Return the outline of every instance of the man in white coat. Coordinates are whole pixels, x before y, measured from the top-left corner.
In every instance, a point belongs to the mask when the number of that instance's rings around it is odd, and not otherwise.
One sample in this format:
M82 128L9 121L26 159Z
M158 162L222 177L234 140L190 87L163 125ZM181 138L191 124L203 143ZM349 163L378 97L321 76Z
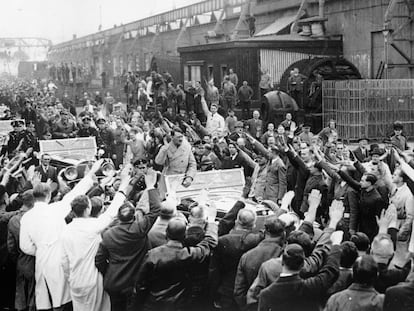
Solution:
M68 281L64 274L63 268L61 263L63 250L61 238L63 230L66 226L64 219L71 209L70 203L76 196L84 194L92 187L94 174L98 171L103 161L96 161L88 173L70 192L65 195L61 201L49 204L51 197L51 189L46 183L40 183L34 186L33 193L35 200L34 208L24 214L21 220L20 243L21 250L25 253L36 257L35 264L35 276L36 284L35 288L36 304L37 310L53 309L56 310L64 310L65 306L70 303L71 299Z
M163 177L167 175L184 174L182 184L185 188L190 186L196 173L197 167L196 161L190 144L185 138L181 130L177 128L172 131L171 132L172 139L170 143L165 143L160 149L155 159L156 164L164 166L163 173ZM165 180L161 180L160 193L162 198L166 191Z
M108 294L104 291L102 274L100 274L95 266L95 258L101 239L101 232L110 225L115 218L119 208L124 202L129 189L130 177L132 166L128 165L123 170L121 174L121 184L110 205L106 211L97 218L90 217L91 209L91 202L87 195L83 195L77 196L71 203L72 210L76 216L70 224L65 227L62 233L63 256L62 260L62 264L65 274L69 281L71 295L72 299L73 309L77 311L110 311L110 302ZM156 180L156 173L152 171L155 175L154 180Z

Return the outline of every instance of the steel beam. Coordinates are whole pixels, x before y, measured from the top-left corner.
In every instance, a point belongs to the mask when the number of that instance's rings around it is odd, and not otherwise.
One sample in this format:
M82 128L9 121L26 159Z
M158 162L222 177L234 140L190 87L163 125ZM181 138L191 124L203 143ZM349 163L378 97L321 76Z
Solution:
M4 38L0 38L0 47L6 47L4 48L13 47L25 48L28 47L49 47L53 46L51 40L43 38L35 37L2 37Z
M390 45L406 60L408 64L411 64L411 58L398 47L395 43L391 43Z

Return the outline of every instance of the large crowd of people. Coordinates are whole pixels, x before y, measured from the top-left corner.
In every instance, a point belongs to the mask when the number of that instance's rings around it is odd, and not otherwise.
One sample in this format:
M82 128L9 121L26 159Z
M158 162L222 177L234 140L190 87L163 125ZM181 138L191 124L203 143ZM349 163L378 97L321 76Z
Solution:
M77 311L160 310L345 310L414 310L414 281L412 274L414 203L414 158L408 146L403 124L397 121L389 125L393 132L380 143L361 136L357 147L347 144L347 137L340 137L333 119L320 133L313 133L310 124L296 124L294 114L287 113L284 122L265 122L251 104L254 93L247 81L239 81L236 73L231 70L218 89L213 81L203 84L199 81L190 86L176 85L171 75L152 72L147 78L127 73L125 84L126 101L120 103L108 92L84 93L82 98L73 98L59 90L63 80L70 81L60 68L51 73L56 80L45 84L8 78L0 80L0 120L10 120L13 130L2 140L0 182L0 310L73 310ZM243 170L245 182L240 199L220 217L210 189L202 189L194 197L181 200L176 190L183 187L190 190L197 175L207 171L237 169ZM39 142L77 137L94 137L97 148L96 160L85 165L84 172L75 180L68 179L65 168L55 167L53 155L40 152ZM166 175L182 175L178 182L166 187ZM113 162L113 169L103 174L103 165ZM261 93L269 90L268 79L261 84ZM303 95L294 87L292 96Z

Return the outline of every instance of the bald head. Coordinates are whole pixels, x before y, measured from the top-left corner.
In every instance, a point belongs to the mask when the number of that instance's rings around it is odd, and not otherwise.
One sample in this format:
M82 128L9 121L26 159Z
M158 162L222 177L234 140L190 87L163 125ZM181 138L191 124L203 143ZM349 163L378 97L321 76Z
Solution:
M190 210L190 214L188 219L190 224L193 225L198 225L203 228L206 222L204 208L204 207L199 205L194 207Z
M181 218L179 218L175 217L170 220L167 227L166 233L169 240L184 241L185 237L186 229L186 225L185 221Z
M190 215L191 217L201 219L199 218L204 218L204 210L202 206L199 205L194 207L190 210Z
M238 212L236 223L237 226L243 229L251 229L255 226L256 218L256 213L250 209L244 208Z
M167 200L162 202L160 212L160 218L168 220L175 216L176 216L177 210L175 202L172 200L168 200L167 198Z
M374 259L377 263L381 263L388 264L389 262L392 258L394 254L394 247L393 243L391 239L388 235L379 235L374 238L374 239L371 246L371 253Z

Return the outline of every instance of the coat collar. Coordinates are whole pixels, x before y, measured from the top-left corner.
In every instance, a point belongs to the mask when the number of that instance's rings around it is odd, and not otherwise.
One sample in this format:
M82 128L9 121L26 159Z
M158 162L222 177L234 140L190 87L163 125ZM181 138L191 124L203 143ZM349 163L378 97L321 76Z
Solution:
M347 288L350 290L361 291L372 292L376 292L376 290L372 287L374 286L369 286L362 284L357 283L353 283Z

